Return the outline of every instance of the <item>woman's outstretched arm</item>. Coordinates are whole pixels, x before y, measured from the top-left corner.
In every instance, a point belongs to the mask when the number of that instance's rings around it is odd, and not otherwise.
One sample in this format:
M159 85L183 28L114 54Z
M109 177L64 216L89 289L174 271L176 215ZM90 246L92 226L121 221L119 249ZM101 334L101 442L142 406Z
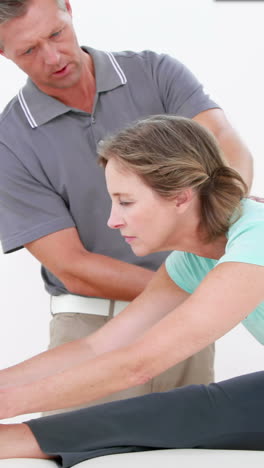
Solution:
M53 410L59 408L65 408L95 400L124 389L144 383L168 368L192 355L222 336L240 322L262 302L264 298L263 288L264 274L264 267L236 262L228 262L220 265L211 271L193 294L134 341L122 347L103 354L91 360L51 376L37 380L27 385L8 390L4 397L5 407L9 407L13 415L28 412Z
M184 300L184 294L180 304L164 317L157 316L165 298L161 291L150 288L146 294L149 298L147 310L140 306L140 298L137 302L141 314L151 317L151 311L156 310L156 323L151 324L151 319L146 319L147 323L137 331L125 330L124 324L129 327L135 323L131 315L119 330L119 334L114 334L118 343L116 349L112 344L112 350L106 350L99 357L94 344L96 358L91 360L87 359L69 368L63 369L55 374L42 377L26 384L2 389L0 395L0 409L2 419L19 414L65 408L95 400L123 389L143 383L168 368L200 350L226 333L241 321L263 301L264 267L236 262L228 262L220 265L210 272L191 297ZM163 267L160 274L167 288L168 297L166 304L167 310L176 299L173 295L173 284ZM99 344L103 338L103 331L98 336L99 347L103 352L103 344Z
M4 418L30 411L26 407L22 409L21 405L24 398L18 396L18 391L27 392L28 385L39 382L49 382L48 377L60 375L72 368L74 374L78 375L78 370L100 356L133 343L158 321L160 320L176 306L187 298L188 294L177 286L168 276L163 265L150 282L145 291L120 314L95 333L88 337L71 342L40 354L17 365L0 371L0 417ZM64 407L64 400L58 398L55 408ZM11 402L11 393L17 401L17 408ZM91 376L93 372L91 368L89 372Z

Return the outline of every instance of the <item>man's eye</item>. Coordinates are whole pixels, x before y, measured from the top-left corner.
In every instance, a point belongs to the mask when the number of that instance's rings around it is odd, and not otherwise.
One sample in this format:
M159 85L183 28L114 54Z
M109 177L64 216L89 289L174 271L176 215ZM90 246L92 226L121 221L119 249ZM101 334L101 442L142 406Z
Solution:
M54 32L53 35L52 33L50 37L57 37L61 34L62 30L58 30L60 31Z
M34 48L34 47L30 48L29 49L25 51L23 55L29 55L33 52Z

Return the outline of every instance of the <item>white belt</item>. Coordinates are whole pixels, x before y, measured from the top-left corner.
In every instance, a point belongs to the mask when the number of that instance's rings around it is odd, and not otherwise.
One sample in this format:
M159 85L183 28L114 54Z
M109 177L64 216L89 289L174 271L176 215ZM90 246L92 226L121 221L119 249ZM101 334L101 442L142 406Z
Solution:
M111 317L116 315L122 311L129 303L125 301L121 301L99 298L79 296L75 295L67 294L56 296L51 296L51 314L66 313L78 313L98 315L103 316L107 316Z

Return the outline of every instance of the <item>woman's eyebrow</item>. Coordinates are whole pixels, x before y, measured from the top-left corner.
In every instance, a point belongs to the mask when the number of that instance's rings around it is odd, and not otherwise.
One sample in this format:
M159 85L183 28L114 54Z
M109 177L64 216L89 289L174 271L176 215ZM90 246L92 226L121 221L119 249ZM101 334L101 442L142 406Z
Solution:
M125 192L115 192L111 195L116 196L130 196L130 194Z

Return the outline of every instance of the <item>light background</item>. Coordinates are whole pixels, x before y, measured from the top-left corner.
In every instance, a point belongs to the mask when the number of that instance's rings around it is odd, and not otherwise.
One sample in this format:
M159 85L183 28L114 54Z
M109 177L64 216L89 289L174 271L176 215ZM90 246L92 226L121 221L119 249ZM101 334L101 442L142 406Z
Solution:
M137 50L150 49L160 52L166 52L184 62L197 76L211 95L224 109L234 127L237 129L253 153L255 164L255 176L252 193L264 196L263 177L263 128L262 113L264 105L263 36L264 2L216 2L212 0L164 0L158 3L151 0L98 0L94 2L83 0L72 0L74 22L80 43L104 50ZM12 365L45 349L48 342L49 310L49 296L45 293L42 283L39 264L28 252L21 250L10 255L0 254L0 273L1 285L0 304L1 316L0 339L1 345L0 368ZM217 342L216 373L217 380L263 368L263 349L242 326L238 326ZM24 74L5 58L0 58L0 112L26 80ZM18 422L24 417L17 417Z

